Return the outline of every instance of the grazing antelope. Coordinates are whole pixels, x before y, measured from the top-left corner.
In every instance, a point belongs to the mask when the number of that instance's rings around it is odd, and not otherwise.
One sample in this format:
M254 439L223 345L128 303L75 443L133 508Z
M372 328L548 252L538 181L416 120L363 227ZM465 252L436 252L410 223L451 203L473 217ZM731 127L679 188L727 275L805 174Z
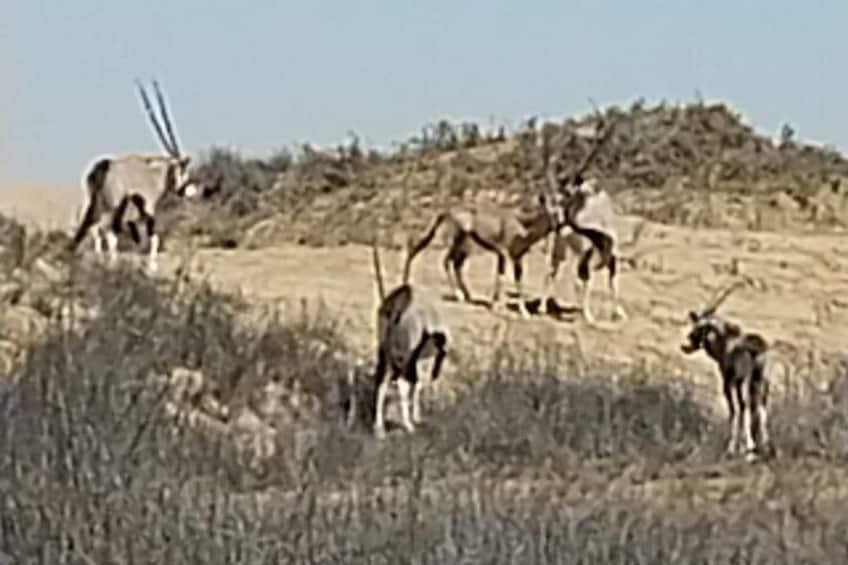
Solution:
M375 241L372 247L372 256L380 302L377 312L377 364L375 372L376 400L374 431L376 438L382 438L385 434L384 415L386 396L390 380L396 383L401 403L402 424L409 433L413 432L416 424L421 422L418 374L417 365L420 360L433 357L431 380L435 381L439 376L451 340L448 328L437 309L408 283L405 276L402 283L387 295L383 284L378 247ZM410 402L413 406L410 419ZM387 380L389 370L391 374Z
M561 197L557 194L543 192L538 195L537 205L530 210L508 209L489 203L480 203L471 207L456 207L445 210L438 214L421 239L410 247L404 270L404 280L408 280L413 259L431 243L441 225L448 223L450 243L443 260L443 267L452 292L459 301L471 302L472 298L462 275L462 268L472 251L472 242L497 256L496 270L490 307L496 311L501 305L501 289L507 258L512 264L514 281L519 301L519 310L522 316L528 316L522 284L524 256L534 244L559 228L565 218Z
M735 454L739 449L740 434L744 434L746 456L750 459L756 455L755 435L759 441L760 450L769 444L767 425L767 407L769 388L766 371L768 356L768 346L764 338L757 333L743 332L740 326L716 315L718 307L741 282L737 281L718 294L711 304L699 313L690 310L689 317L692 327L687 337L687 341L681 345L682 352L688 355L702 349L717 363L723 382L723 390L729 413L730 436L727 448L727 454Z
M143 222L149 241L148 268L156 272L160 238L156 232L154 216L156 205L166 192L172 191L182 197L190 198L199 192L198 185L189 172L190 157L182 155L166 106L165 101L157 82L153 83L165 133L151 106L150 100L143 86L137 81L138 90L149 119L166 154L162 155L147 155L133 154L122 156L103 156L96 159L85 169L82 180L86 203L84 213L69 248L74 251L92 228L95 250L102 256L104 239L109 252L110 264L116 259L118 238L126 222L132 237L136 243L141 242L136 221Z

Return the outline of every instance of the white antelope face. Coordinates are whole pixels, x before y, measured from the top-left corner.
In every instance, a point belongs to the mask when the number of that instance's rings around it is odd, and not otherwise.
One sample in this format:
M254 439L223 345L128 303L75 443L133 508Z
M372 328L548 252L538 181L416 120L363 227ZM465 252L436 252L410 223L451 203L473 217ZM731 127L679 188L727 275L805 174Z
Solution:
M199 184L194 178L191 173L190 166L190 158L186 156L179 157L165 156L151 156L146 159L148 166L161 171L161 174L169 176L173 175L173 180L167 183L167 190L171 191L184 198L190 198L201 192Z
M709 351L714 349L721 335L726 332L724 321L711 315L702 315L693 311L689 313L689 320L692 325L691 331L687 334L686 339L681 345L682 352L688 355L694 353L702 348Z
M161 123L154 113L150 99L142 85L137 80L137 85L142 102L155 133L167 155L163 157L169 167L174 167L168 174L174 174L173 190L181 197L191 198L201 192L200 186L192 176L190 170L190 157L183 155L180 149L164 98L157 82L153 81L154 88L161 118Z
M178 159L175 170L175 183L174 187L177 194L182 197L187 198L191 198L199 194L201 190L196 180L191 176L191 172L189 168L190 164L190 157L186 156Z

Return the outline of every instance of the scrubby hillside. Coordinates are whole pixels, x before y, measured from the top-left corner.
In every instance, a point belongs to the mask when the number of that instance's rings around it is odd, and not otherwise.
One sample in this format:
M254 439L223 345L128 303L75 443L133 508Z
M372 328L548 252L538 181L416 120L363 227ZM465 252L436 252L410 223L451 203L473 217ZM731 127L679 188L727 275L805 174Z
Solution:
M451 202L470 201L482 193L505 201L523 197L545 181L541 145L547 139L553 152L566 167L581 161L591 149L599 124L616 126L588 171L602 177L622 211L640 214L655 221L700 226L737 226L755 229L793 229L808 226L846 225L848 206L848 160L837 151L796 142L788 125L779 143L755 131L725 104L647 105L639 101L626 110L616 107L559 123L538 124L533 120L515 134L484 134L473 124L452 125L443 120L389 154L363 150L356 139L334 151L318 151L306 145L299 156L283 150L266 160L248 159L221 149L210 151L200 173L214 187L204 205L173 210L179 234L203 235L207 244L260 246L275 241L298 241L311 244L335 244L369 238L375 221L405 229L420 228L435 208Z
M31 276L27 258L43 259L58 270L52 294L85 316L52 318L0 379L0 410L4 423L0 441L0 559L16 563L340 563L494 563L529 562L662 563L684 560L702 563L844 563L846 435L848 398L844 366L821 378L830 386L812 395L784 397L773 406L772 430L782 458L776 466L720 461L727 427L694 398L688 383L636 372L611 379L603 367L579 367L575 351L540 351L531 356L504 346L498 356L459 367L472 386L452 397L425 395L425 424L411 437L396 429L382 442L371 438L367 409L348 427L349 375L361 370L333 313L308 304L302 310L254 310L239 295L223 294L185 269L174 278L150 279L131 266L106 269L27 244L15 257L20 277ZM17 245L50 239L5 222ZM359 399L373 398L366 379L359 379Z
M389 155L366 151L355 140L337 152L280 153L262 161L215 149L200 169L211 187L202 202L163 207L171 231L161 277L151 278L131 263L107 269L88 256L69 257L66 233L34 231L0 215L0 549L0 563L515 563L845 563L848 442L848 374L839 331L848 319L848 306L840 293L848 272L844 235L691 230L702 225L795 230L845 225L847 168L842 155L792 142L788 130L779 146L755 133L724 105L636 106L606 109L601 119L618 125L590 171L603 176L620 209L684 227L645 222L640 237L622 252L622 294L632 318L613 332L568 319L520 319L464 304L440 303L457 345L441 380L424 384L422 425L412 437L391 424L386 441L372 438L373 272L366 247L317 249L285 244L257 251L209 249L182 258L173 251L192 240L211 246L256 247L288 241L319 245L366 240L382 225L387 237L421 227L438 206L485 196L508 202L523 198L544 182L539 131L566 164L582 160L594 142L597 115L495 135L442 122ZM778 459L751 464L722 456L728 425L714 366L702 355L684 357L678 349L686 312L742 272L750 283L723 306L724 313L768 337L778 360L769 421ZM434 251L416 271L416 284L437 294L441 273ZM492 267L480 261L467 269L474 294L484 294ZM528 258L529 280L543 272L541 253ZM385 252L387 271L399 265L400 253ZM388 421L397 421L397 404L390 395Z

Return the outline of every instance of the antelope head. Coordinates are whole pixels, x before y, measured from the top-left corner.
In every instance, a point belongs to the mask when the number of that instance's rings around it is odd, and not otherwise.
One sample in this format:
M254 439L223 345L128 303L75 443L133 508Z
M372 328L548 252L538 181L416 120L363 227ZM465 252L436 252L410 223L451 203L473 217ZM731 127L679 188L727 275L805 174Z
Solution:
M681 345L681 351L686 354L691 354L702 348L711 354L719 350L719 344L728 338L740 333L740 327L717 316L716 311L732 292L744 284L742 281L735 281L719 292L709 305L699 312L691 311L687 314L692 327L685 342Z
M182 197L190 198L201 192L199 184L193 177L189 168L191 161L190 157L181 152L164 97L157 81L152 81L161 118L161 124L154 111L149 96L140 82L136 80L138 91L145 110L156 135L166 154L160 157L148 159L148 163L153 166L160 164L169 171L167 176L174 181L169 183L169 188Z

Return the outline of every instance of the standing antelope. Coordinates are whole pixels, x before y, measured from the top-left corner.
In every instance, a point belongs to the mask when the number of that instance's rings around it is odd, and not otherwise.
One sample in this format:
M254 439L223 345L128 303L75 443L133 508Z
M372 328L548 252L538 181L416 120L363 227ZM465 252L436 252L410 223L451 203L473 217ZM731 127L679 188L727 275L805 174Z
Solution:
M413 259L431 243L441 225L447 223L450 227L450 244L443 260L443 267L449 284L457 300L471 302L471 296L462 276L462 268L472 249L472 242L496 255L497 262L491 302L491 308L496 311L501 305L501 289L507 258L512 262L514 281L519 301L519 310L522 316L528 316L522 284L524 256L534 244L559 227L565 218L561 200L558 194L541 192L537 204L532 210L506 209L487 203L480 203L472 207L457 207L448 209L438 214L422 238L410 247L404 270L404 280L408 280Z
M159 237L156 232L154 216L156 205L166 192L174 192L182 197L190 198L199 192L198 186L189 171L190 157L182 155L167 109L164 98L157 82L153 82L164 131L152 108L149 97L141 84L137 81L138 90L149 119L166 155L149 155L131 154L123 156L103 156L96 159L85 169L82 180L86 208L69 248L74 251L94 226L93 235L95 250L102 256L104 239L108 249L110 263L114 263L117 256L118 237L126 222L132 237L137 244L140 240L136 220L140 220L144 224L149 241L148 267L152 271L157 271L157 256L159 249Z
M591 271L605 268L608 273L608 284L613 304L612 319L627 319L627 314L620 302L618 285L617 218L608 192L601 187L595 178L585 179L578 174L574 183L559 183L558 189L565 201L565 217L566 231L559 230L555 233L545 280L542 304L549 304L553 286L556 279L560 263L565 262L569 249L579 257L577 272L581 295L581 309L584 319L591 324L597 322L591 310ZM557 182L549 180L554 187Z
M420 406L420 392L417 365L420 360L432 357L431 381L435 381L439 376L451 340L448 328L437 309L408 283L405 276L402 284L386 295L383 283L378 249L375 241L372 247L372 257L380 303L377 312L377 364L375 373L376 401L374 432L377 439L385 436L384 414L386 397L390 380L395 382L400 396L402 421L404 427L410 434L421 421ZM410 401L412 405L412 413L410 419ZM389 370L392 374L386 379Z
M609 194L595 178L584 178L585 173L596 159L601 149L612 137L618 122L614 120L605 127L606 120L596 107L596 121L593 145L580 164L567 175L558 176L555 171L558 158L552 155L550 137L544 136L540 140L546 177L550 192L560 195L564 202L566 233L558 228L554 234L545 281L542 303L549 308L552 288L555 281L559 266L566 258L569 249L580 257L577 273L582 295L580 308L584 319L590 324L596 324L590 307L591 287L591 271L606 268L609 276L609 286L613 302L613 319L624 319L628 316L619 301L617 274L618 269L616 216Z
M717 308L741 282L737 281L718 294L711 304L699 313L690 310L689 319L693 326L681 348L686 355L691 354L702 348L718 365L723 380L723 390L729 413L730 436L727 448L727 454L735 454L739 448L740 433L744 434L746 455L750 460L756 453L755 433L758 437L760 450L770 443L767 428L767 407L769 387L766 371L768 356L768 346L764 338L756 333L743 333L740 326L716 315Z

